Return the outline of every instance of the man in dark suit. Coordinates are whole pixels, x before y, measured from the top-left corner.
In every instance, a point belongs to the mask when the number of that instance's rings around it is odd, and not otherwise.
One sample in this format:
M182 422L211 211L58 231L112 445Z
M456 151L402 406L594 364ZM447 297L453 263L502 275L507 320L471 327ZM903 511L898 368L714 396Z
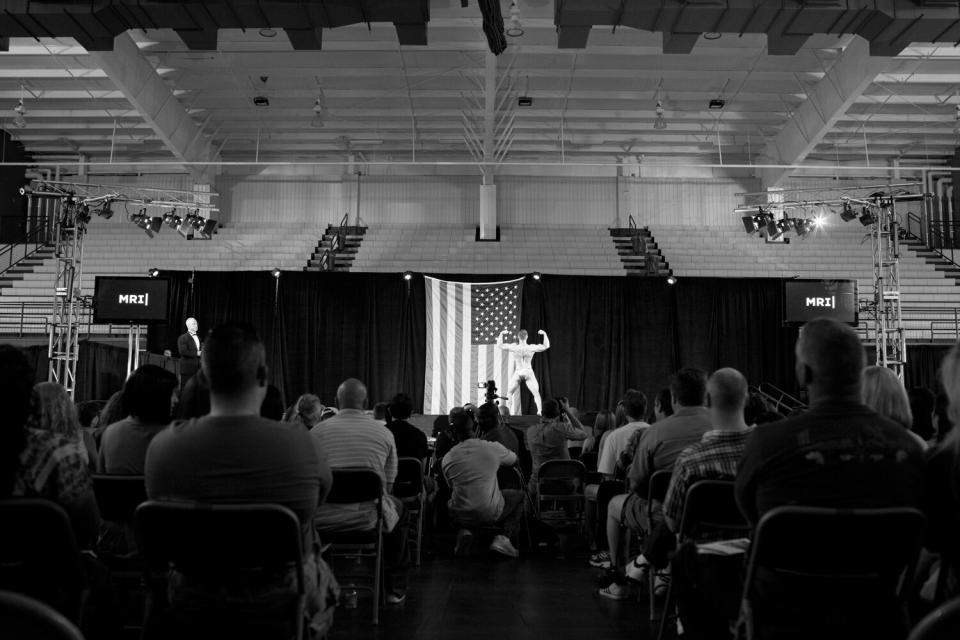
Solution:
M197 371L200 366L201 344L198 334L198 323L195 318L191 317L185 321L187 332L179 336L177 343L178 353L181 359L180 366L181 379L185 381Z

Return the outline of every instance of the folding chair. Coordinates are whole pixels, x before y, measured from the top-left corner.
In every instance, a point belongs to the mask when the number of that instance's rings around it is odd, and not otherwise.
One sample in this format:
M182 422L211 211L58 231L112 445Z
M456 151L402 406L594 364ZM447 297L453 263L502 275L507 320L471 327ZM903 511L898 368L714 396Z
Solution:
M556 524L575 523L578 532L582 532L585 504L584 487L585 467L579 460L551 460L541 464L537 473L535 513L538 519L548 524ZM559 509L557 507L573 506L573 516L565 508ZM544 505L552 506L553 510L545 510Z
M126 475L92 474L93 487L96 500L101 517L106 522L115 523L120 527L126 540L126 547L131 551L135 551L135 539L133 535L133 523L135 510L142 503L148 501L143 475ZM98 548L103 541L103 537L106 532L102 530Z
M424 487L424 463L414 457L400 457L398 461L398 471L393 487L393 495L403 501L405 507L410 515L414 529L408 538L408 545L412 545L415 550L415 566L421 566L421 550L425 511L426 493Z
M49 500L26 498L0 499L0 564L0 588L32 597L52 607L76 624L80 624L87 595L86 578L69 516L61 506Z
M276 504L208 504L192 502L147 501L136 508L134 520L139 551L144 561L146 583L151 586L145 607L143 628L145 638L190 635L213 637L302 637L306 599L303 563L303 532L298 518L289 508ZM172 601L168 601L168 578L173 579ZM288 585L292 575L294 584Z
M527 484L523 474L519 466L503 466L499 467L497 474L498 487L501 491L506 490L512 490L521 491L525 497L526 506L530 508L529 495L527 488ZM524 539L520 544L526 548L531 547L531 541L530 524L527 517L524 517L522 522ZM503 528L499 525L485 525L477 528L478 530L495 535L503 533ZM531 513L528 509L527 514Z
M703 533L709 531L712 539L717 539L716 534L720 534L720 539L728 539L741 538L749 536L751 528L736 504L733 481L713 480L699 480L688 488L678 533L678 546L690 541L700 540ZM675 579L671 579L664 605L664 614L661 618L657 638L662 640L674 605L674 595Z
M646 502L647 520L652 528L654 520L654 502L662 503L665 499L672 476L672 469L662 469L654 472L649 478ZM657 571L649 570L647 576L647 582L649 602L649 618L652 623L656 618L655 593L655 582L657 575ZM661 574L668 573L662 570ZM646 532L648 536L650 532Z
M813 507L785 506L773 509L763 515L754 532L742 598L738 636L751 640L763 638L766 631L788 630L823 637L902 638L906 632L903 605L922 542L925 525L924 515L914 508L844 509Z
M7 591L0 591L0 627L6 640L84 640L82 633L72 622L51 607L37 600L21 594Z
M379 474L369 469L333 469L333 485L326 500L326 504L351 505L361 503L374 503L376 511L374 527L370 528L344 531L328 529L318 526L317 530L324 545L330 545L327 549L332 564L336 559L349 560L352 571L335 571L341 589L359 589L372 592L372 624L379 624L379 610L384 594L383 576L384 572L383 553L383 484ZM374 564L372 575L356 572L356 568L365 560L372 560Z
M923 618L911 632L907 640L955 640L960 637L960 596L940 606Z

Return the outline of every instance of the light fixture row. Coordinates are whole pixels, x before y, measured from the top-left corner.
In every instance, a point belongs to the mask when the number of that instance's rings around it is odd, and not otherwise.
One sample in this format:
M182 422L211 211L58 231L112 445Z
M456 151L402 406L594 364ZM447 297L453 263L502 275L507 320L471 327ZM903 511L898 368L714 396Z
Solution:
M199 209L187 212L185 216L178 215L175 208L161 216L149 216L146 207L142 207L135 213L130 213L127 218L140 228L151 238L160 231L163 225L175 230L186 240L197 239L210 240L218 225L216 220L205 218L199 214Z

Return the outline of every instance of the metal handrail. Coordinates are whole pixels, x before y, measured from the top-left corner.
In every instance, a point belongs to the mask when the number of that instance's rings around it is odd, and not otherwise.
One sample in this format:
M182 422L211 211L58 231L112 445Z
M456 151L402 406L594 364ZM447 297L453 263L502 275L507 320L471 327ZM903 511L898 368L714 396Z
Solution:
M804 409L808 406L800 400L794 397L771 383L763 382L758 387L754 387L753 390L760 394L763 398L772 403L774 410L784 415L788 415L792 412L798 409Z
M22 337L28 333L33 334L44 334L49 333L50 327L51 305L48 301L39 300L37 301L20 301L16 302L0 301L0 334ZM83 328L82 335L126 335L129 330L129 325L125 324L101 323L95 324L93 320L93 308L89 303L83 302L80 308L79 323ZM95 330L98 326L102 330Z
M40 249L49 245L50 241L50 227L45 219L41 224L33 228L18 242L8 244L0 248L0 264L7 263L0 268L0 275L2 275L26 259L37 253ZM15 257L18 253L18 249L22 249L22 255Z

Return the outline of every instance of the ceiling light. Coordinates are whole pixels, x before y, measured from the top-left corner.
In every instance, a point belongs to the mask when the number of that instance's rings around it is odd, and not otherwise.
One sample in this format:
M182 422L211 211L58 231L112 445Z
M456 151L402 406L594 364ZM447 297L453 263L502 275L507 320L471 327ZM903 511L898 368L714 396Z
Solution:
M654 124L654 129L663 130L667 128L667 124L664 115L664 110L660 101L658 99L655 110L656 118Z
M797 218L792 221L795 231L799 237L804 237L815 228L814 220L810 219Z
M540 272L533 272L532 277L535 281L540 281L542 276Z
M857 218L857 216L849 202L845 201L843 204L842 211L840 215L841 219L845 222L848 222Z
M408 281L412 280L413 274L411 271L405 271L403 275L403 280Z
M725 105L725 100L719 98L709 100L708 108L712 110L722 110Z
M175 209L163 215L163 221L169 228L173 229L177 229L181 225L183 220L180 216L176 215L176 211Z
M266 38L273 38L277 36L277 31L271 28L267 27L268 28L263 28L259 30L259 36Z
M148 276L154 278L158 276L159 276L160 272L159 268L153 267L147 271Z
M218 225L217 220L205 219L198 215L195 215L192 225L195 232L194 237L198 237L205 240L210 240Z
M702 34L705 40L717 40L721 38L722 34L718 32L706 32Z
M265 107L269 106L269 99L264 96L254 96L253 101L254 105L258 107Z
M271 271L271 275L276 279L279 279L281 275L281 271L279 268L275 268Z
M671 286L675 284L676 284L677 280L676 276L670 275L666 278L666 283Z
M877 217L868 207L864 206L862 209L860 217L860 221L863 226L868 226L872 225L877 222Z
M520 18L520 10L515 1L512 1L509 13L509 20L506 26L505 35L511 37L519 37L525 34Z

